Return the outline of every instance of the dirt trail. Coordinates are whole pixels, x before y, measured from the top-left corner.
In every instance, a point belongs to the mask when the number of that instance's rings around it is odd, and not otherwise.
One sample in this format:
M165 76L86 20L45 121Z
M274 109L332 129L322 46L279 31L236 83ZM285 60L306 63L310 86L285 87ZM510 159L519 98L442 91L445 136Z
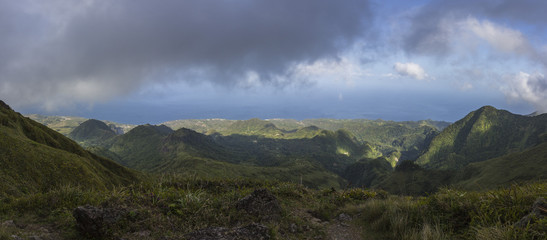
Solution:
M363 240L361 229L352 224L351 220L352 220L350 216L345 214L340 214L337 218L333 219L327 226L327 240Z

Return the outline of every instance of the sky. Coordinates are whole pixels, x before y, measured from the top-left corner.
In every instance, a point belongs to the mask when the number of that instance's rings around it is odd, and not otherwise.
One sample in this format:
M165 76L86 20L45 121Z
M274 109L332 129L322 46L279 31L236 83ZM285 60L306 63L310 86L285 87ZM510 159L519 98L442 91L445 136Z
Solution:
M270 118L306 119L311 118L361 118L403 121L427 119L455 121L481 106L489 105L519 114L547 113L547 17L547 0L424 0L420 1L392 0L298 0L164 0L160 1L138 0L46 0L0 0L0 98L17 111L27 114L78 116L135 124L156 123L179 119L225 118L229 119Z

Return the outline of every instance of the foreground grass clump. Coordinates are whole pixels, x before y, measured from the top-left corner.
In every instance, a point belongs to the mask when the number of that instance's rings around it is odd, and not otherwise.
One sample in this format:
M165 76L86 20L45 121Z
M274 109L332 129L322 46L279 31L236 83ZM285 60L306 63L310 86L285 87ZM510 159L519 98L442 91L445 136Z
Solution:
M64 186L45 193L30 194L20 197L5 197L0 200L0 224L13 220L14 224L2 224L0 231L0 240L5 236L16 235L25 239L31 236L41 236L45 239L76 239L85 238L76 229L76 223L71 211L78 206L88 205L121 210L125 213L124 218L114 224L107 226L105 239L159 239L165 237L169 239L182 239L185 234L208 227L223 227L232 228L259 222L270 229L270 235L275 239L292 239L325 238L325 228L316 219L326 221L337 215L341 207L347 205L362 204L371 199L385 196L385 193L379 193L361 189L352 189L345 191L328 190L322 191L312 190L297 184L281 182L257 181L241 179L205 179L175 175L163 175L147 182L124 187L118 187L107 190L89 190L74 186ZM266 189L276 196L282 208L281 217L273 221L263 221L257 217L238 210L234 207L237 201L257 189Z
M257 222L267 227L273 239L324 239L328 237L328 226L337 223L337 217L343 213L353 216L352 224L363 230L365 237L373 239L545 239L547 230L547 220L542 218L521 226L514 225L531 211L533 203L540 197L547 198L547 183L516 185L486 192L469 192L446 188L426 197L389 196L386 192L354 188L342 190L329 189L317 190L307 188L297 184L243 179L206 179L176 175L163 175L138 184L106 190L93 190L67 185L46 192L0 198L0 239L12 239L12 234L27 240L36 235L44 239L73 239L92 238L77 231L72 211L78 206L89 205L124 212L123 218L106 227L103 239L184 239L186 234L209 227L237 228ZM279 217L269 219L244 212L236 208L238 201L258 189L267 189L278 200L281 210Z
M540 219L523 227L514 225L522 218L529 214L535 201L541 197L547 197L547 183L536 183L527 185L514 185L510 187L486 192L467 192L446 188L430 196L417 198L396 196L392 196L386 199L373 199L359 206L351 206L347 210L356 214L360 214L360 224L372 234L379 238L392 239L545 239L547 228L547 218Z

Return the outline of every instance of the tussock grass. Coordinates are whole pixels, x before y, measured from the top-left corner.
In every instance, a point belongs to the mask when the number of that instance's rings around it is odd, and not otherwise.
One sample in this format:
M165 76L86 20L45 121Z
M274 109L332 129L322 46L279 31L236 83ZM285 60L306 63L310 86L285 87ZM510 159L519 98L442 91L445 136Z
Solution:
M379 239L545 239L547 220L537 221L523 228L514 227L514 223L530 212L533 202L539 197L547 197L547 182L513 186L485 192L471 192L448 188L442 189L437 193L424 197L389 196L386 192L354 188L337 191L333 189L313 190L294 183L240 179L206 179L193 176L173 174L159 176L137 184L115 187L103 190L88 189L72 185L64 185L47 192L0 198L0 221L11 219L24 224L36 224L46 227L66 240L82 238L76 230L72 211L75 207L87 204L107 208L123 209L128 215L110 227L108 239L141 239L135 233L149 231L151 240L163 237L182 238L185 234L206 227L236 227L260 221L257 217L235 210L235 203L256 189L265 188L275 195L283 209L280 219L273 222L265 222L275 239L309 239L326 237L324 226L316 223L316 217L322 221L330 221L343 212L355 217L353 222L363 227L367 236ZM15 229L2 227L0 231L0 239L11 236Z
M547 220L538 221L523 228L519 228L513 225L529 213L533 202L539 197L547 197L547 183L534 183L525 185L515 185L505 188L484 192L470 192L447 188L441 189L438 193L424 197L415 198L411 197L393 196L386 199L373 199L362 204L348 209L355 214L360 214L360 224L370 232L388 239L544 239L546 235Z
M361 203L386 195L382 192L375 192L363 189L349 189L344 191L322 190L313 190L294 183L240 179L205 179L190 175L171 174L159 176L137 184L115 187L103 190L93 190L71 185L65 185L44 193L29 194L22 196L0 198L0 220L14 219L18 222L43 225L66 239L77 239L82 237L75 229L75 221L71 213L76 206L91 205L106 208L122 209L128 214L122 220L108 227L109 239L140 239L135 233L146 231L151 232L150 239L157 239L165 236L179 239L189 232L208 227L237 227L261 221L257 216L253 216L235 209L235 203L255 190L263 188L267 189L275 195L282 207L281 219L271 222L264 222L277 239L307 239L326 236L322 227L312 222L313 217L328 221L338 214L341 206ZM297 231L292 230L293 223L297 226ZM6 236L11 236L9 231L4 231Z

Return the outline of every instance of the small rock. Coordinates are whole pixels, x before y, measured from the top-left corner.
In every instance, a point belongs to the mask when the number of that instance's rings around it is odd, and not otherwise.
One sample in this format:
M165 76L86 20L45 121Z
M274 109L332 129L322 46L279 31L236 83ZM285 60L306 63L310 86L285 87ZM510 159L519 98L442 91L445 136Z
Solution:
M3 228L4 227L15 228L16 226L16 225L13 220L8 220L6 221L5 221L1 224Z
M292 233L296 233L298 230L298 228L296 224L294 223L293 222L290 226L290 232Z
M29 240L42 240L42 238L38 236L31 236L30 235Z
M11 235L11 238L15 240L24 240L22 238L16 235Z
M49 233L50 232L47 228L43 227L41 227L40 226L39 231L46 233Z
M515 225L517 227L523 228L527 226L528 224L532 224L539 220L544 219L547 215L547 203L543 197L539 197L534 203L532 207L532 211L527 215L518 221Z
M343 213L342 213L338 216L338 220L341 221L351 221L352 219L352 217L347 214Z
M258 217L262 220L270 221L271 220L276 220L280 218L282 209L281 208L276 197L266 189L258 189L253 192L249 195L239 200L236 204L236 209L245 211L250 214L254 215Z
M317 218L311 218L310 221L315 224L321 224L321 220Z
M87 206L78 207L73 211L73 215L76 220L77 224L77 228L81 233L85 235L89 235L95 237L101 237L103 234L103 213L102 209L87 205Z

